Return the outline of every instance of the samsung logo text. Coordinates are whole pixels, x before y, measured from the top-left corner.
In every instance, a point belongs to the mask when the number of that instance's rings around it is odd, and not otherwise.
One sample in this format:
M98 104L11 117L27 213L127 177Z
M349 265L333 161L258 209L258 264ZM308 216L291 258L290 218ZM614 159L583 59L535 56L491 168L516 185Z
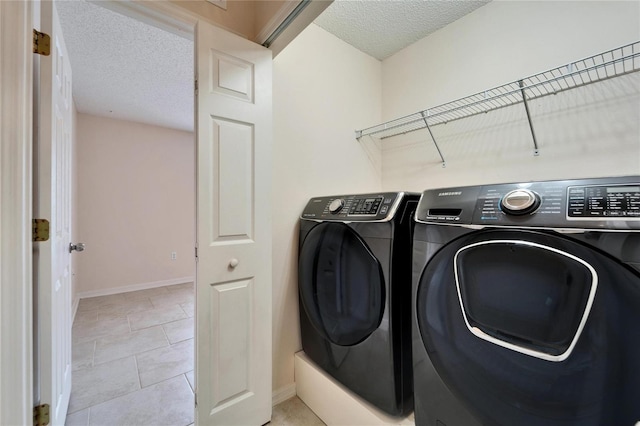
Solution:
M460 191L452 191L450 192L440 192L438 195L438 197L449 196L457 196L462 194L462 192Z

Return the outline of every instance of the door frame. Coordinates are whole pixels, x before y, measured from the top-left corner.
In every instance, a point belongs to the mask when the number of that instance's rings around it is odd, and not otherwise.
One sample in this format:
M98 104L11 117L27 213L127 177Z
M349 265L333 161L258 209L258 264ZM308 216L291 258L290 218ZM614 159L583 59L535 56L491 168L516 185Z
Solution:
M0 1L0 85L3 89L0 94L0 139L0 227L0 401L0 424L31 424L33 420L34 393L33 370L33 262L31 233L33 184L33 73L32 32L34 28L33 3L29 1L10 2ZM115 0L108 0L113 9L144 22L192 39L198 16L167 2L126 3Z
M32 204L32 84L33 68L32 39L33 19L31 2L0 2L0 105L0 140L0 207L0 313L2 318L0 325L0 424L28 424L33 422L33 383L32 379L33 361L32 253L31 230Z

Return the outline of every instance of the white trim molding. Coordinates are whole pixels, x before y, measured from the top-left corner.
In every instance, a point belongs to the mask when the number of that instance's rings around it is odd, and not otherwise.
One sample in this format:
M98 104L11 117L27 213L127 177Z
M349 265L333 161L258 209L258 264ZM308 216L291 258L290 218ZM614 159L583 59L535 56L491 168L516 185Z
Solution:
M227 0L205 0L212 4L222 9L227 10Z
M189 40L194 40L194 28L199 18L200 17L182 7L168 2L150 1L139 2L129 1L109 0L105 1L97 0L87 0L98 6L103 7L131 18L144 23L172 33Z
M256 36L254 41L259 44L263 44L276 30L298 6L300 4L300 0L295 1L285 1L279 9L269 21L261 30Z
M295 382L288 385L286 385L272 392L272 406L275 406L297 395L296 390L296 386Z
M33 397L32 266L31 221L32 217L32 73L33 67L32 38L32 2L0 1L0 105L0 340L0 425L32 424L33 420Z
M300 13L278 36L269 46L269 49L273 51L273 56L274 58L292 41L324 11L334 0L327 1L311 1Z
M78 292L76 296L77 299L81 299L123 293L142 290L186 283L195 283L195 276L187 276L189 277L184 277L152 282L141 283L137 284L115 287L91 291Z

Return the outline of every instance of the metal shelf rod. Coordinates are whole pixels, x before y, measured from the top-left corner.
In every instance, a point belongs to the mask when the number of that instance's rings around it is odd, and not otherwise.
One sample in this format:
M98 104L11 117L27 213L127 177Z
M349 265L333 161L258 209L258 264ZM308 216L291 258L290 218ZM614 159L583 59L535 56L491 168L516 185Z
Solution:
M422 114L424 121L426 127L429 132L430 135L439 155L442 161L442 167L446 167L446 163L441 151L432 132L427 120L428 112L423 111Z
M427 128L435 144L431 128L433 126L489 112L494 110L524 102L537 153L537 143L527 102L538 98L635 72L640 71L640 53L638 49L640 42L636 42L618 48L570 63L564 66L553 69L507 84L412 114L379 125L356 131L356 138L360 139L362 136L382 134L379 139L386 138Z
M539 151L536 137L532 121L526 96L524 89L524 85L522 79L519 82L522 92L522 96L523 102L525 109L527 118L531 133L534 145L534 154L535 156L539 155Z

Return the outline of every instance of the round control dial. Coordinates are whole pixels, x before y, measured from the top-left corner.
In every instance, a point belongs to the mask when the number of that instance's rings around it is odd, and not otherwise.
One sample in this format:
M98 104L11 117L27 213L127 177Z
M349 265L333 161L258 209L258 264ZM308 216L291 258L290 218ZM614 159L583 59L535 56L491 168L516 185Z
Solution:
M330 203L329 208L330 213L334 213L333 214L337 213L343 208L344 204L344 200L342 199L335 199Z
M535 211L540 206L541 202L539 195L532 191L525 189L518 189L509 192L503 197L500 204L503 211L508 214L513 215L524 215Z

